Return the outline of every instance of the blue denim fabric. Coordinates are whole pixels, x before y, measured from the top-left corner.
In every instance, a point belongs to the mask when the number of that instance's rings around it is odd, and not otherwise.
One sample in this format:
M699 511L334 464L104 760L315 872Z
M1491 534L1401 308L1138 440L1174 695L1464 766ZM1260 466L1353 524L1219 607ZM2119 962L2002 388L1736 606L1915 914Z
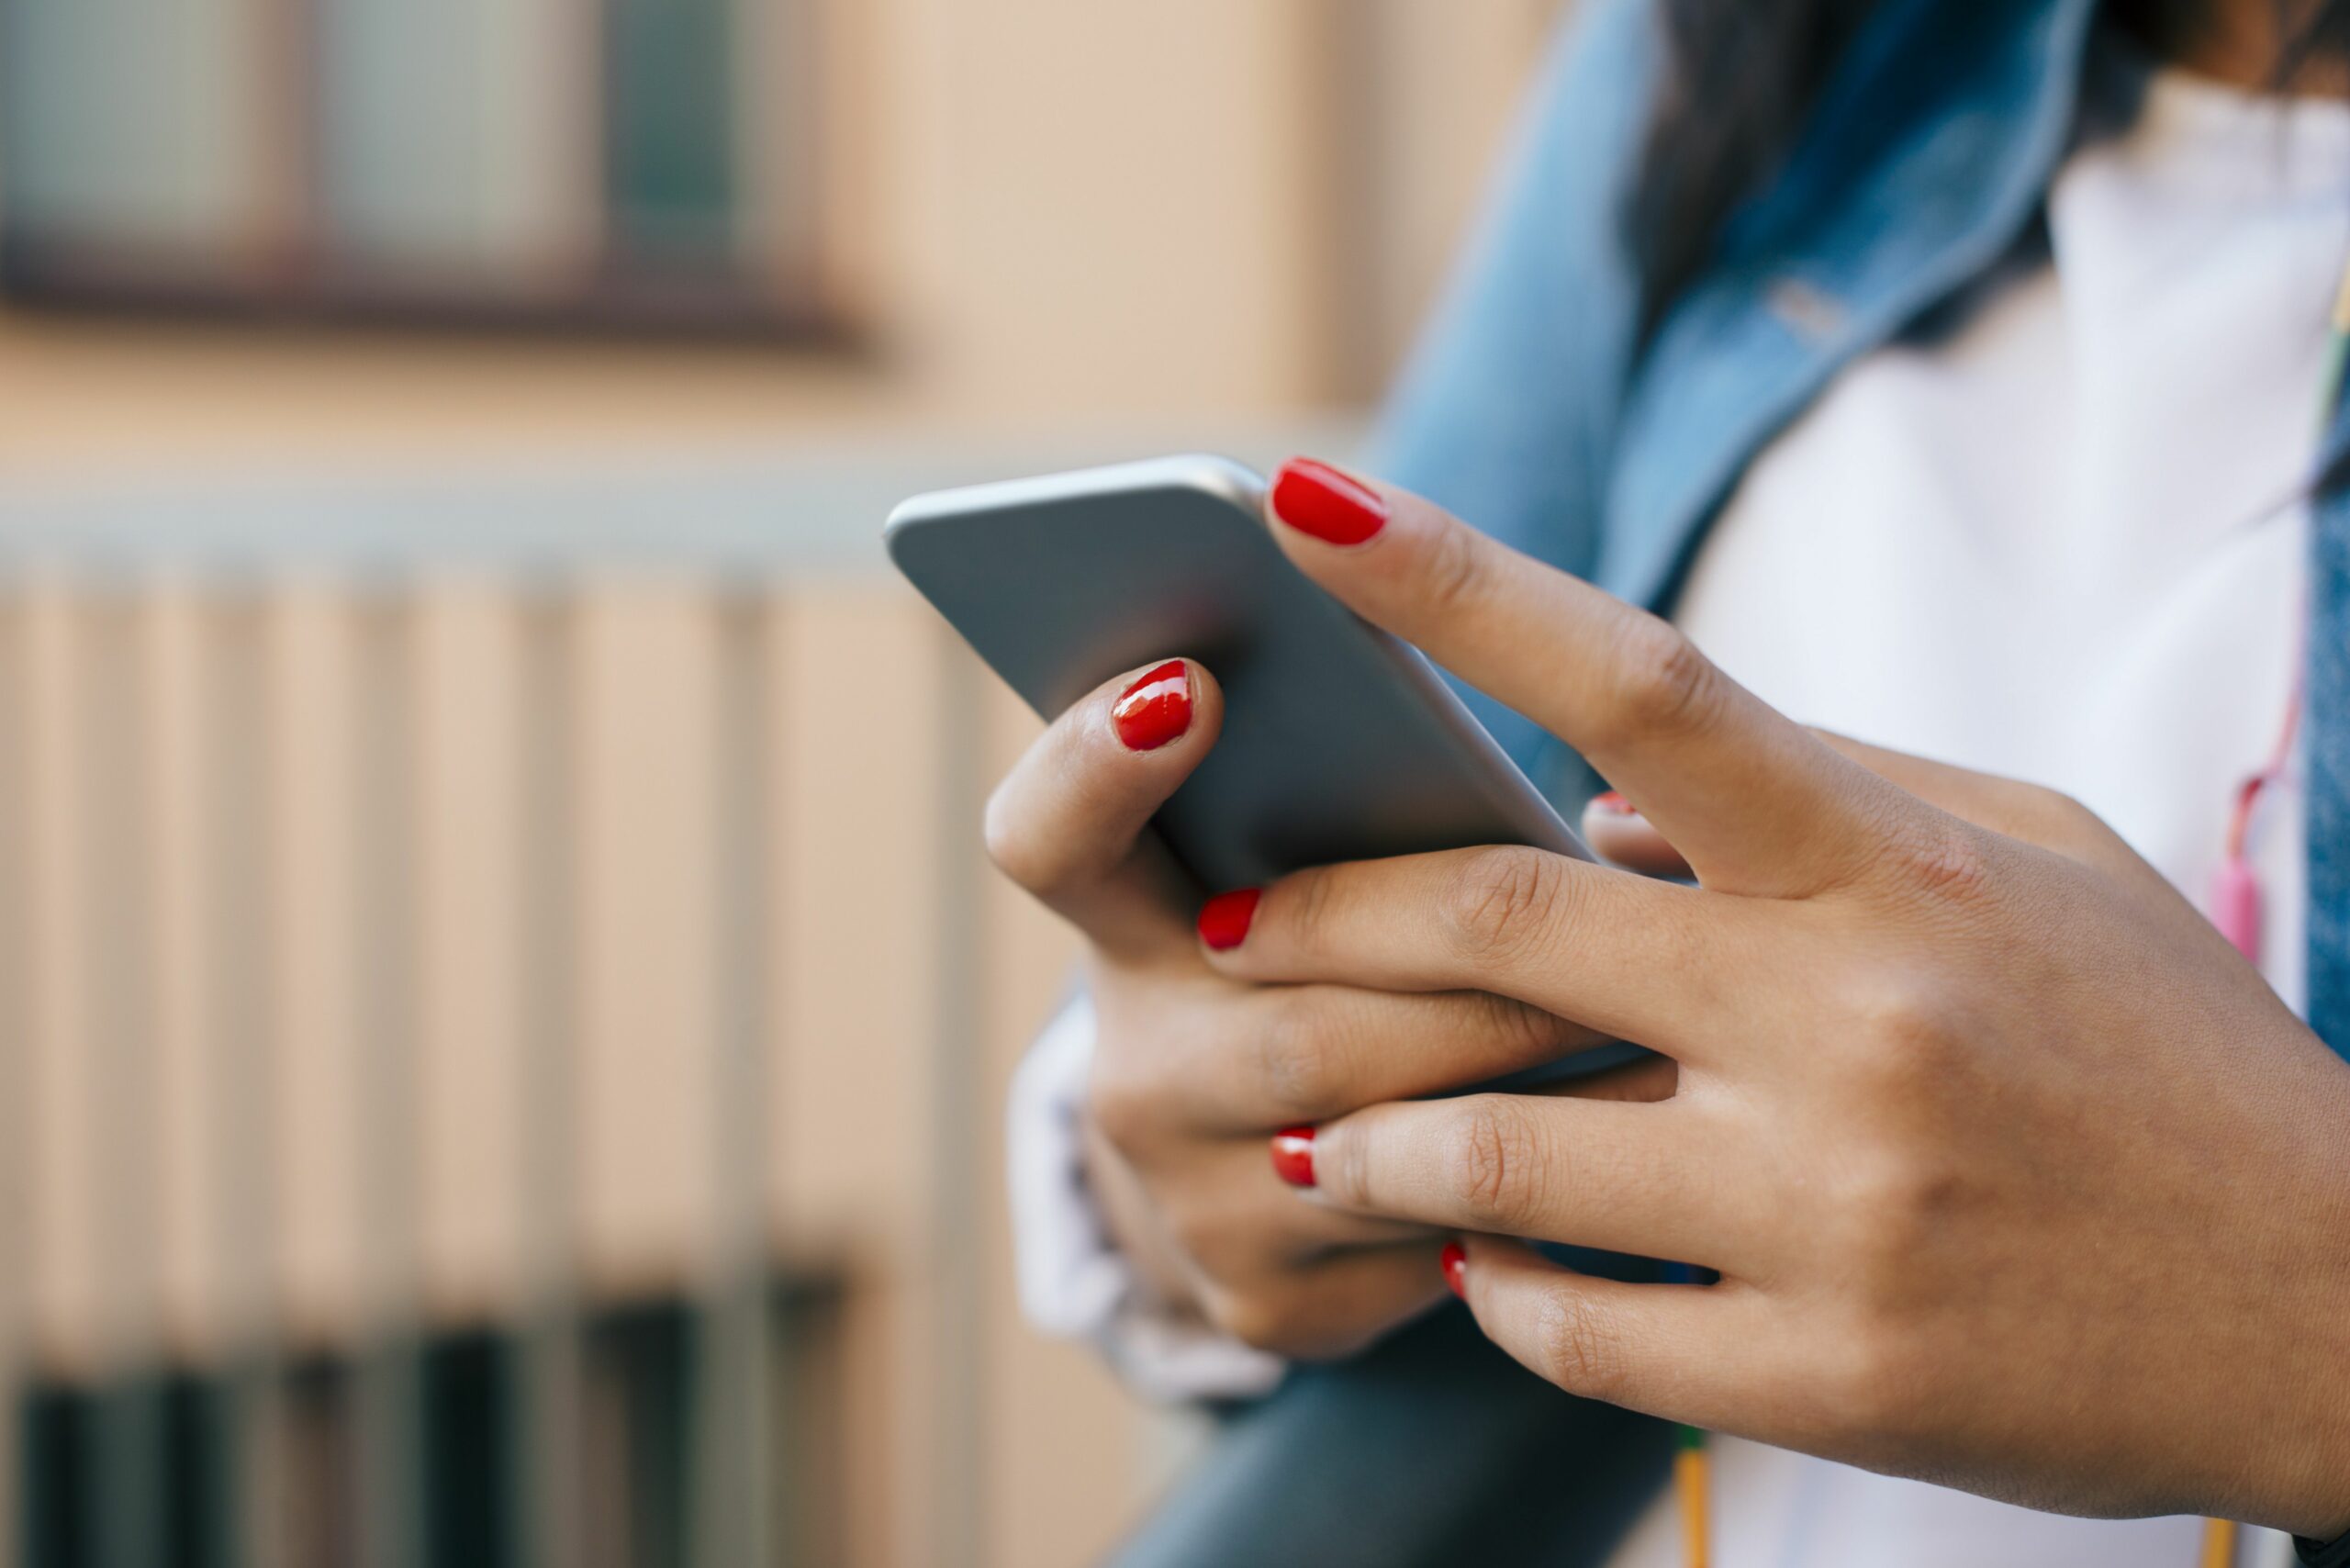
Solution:
M1373 449L1379 469L1519 548L1637 602L1668 610L1707 529L1752 459L1850 361L1896 337L1998 265L2037 218L2078 116L2096 0L1886 0L1838 69L1806 133L1771 185L1733 217L1711 268L1669 307L1648 342L1637 341L1640 296L1625 219L1661 56L1651 0L1587 0L1536 97L1491 218L1392 402ZM2322 1036L2350 1055L2350 496L2319 507L2305 740L2310 788L2310 1019ZM1527 770L1564 802L1592 786L1580 761L1527 721L1471 692L1471 704ZM2350 448L2350 417L2334 440Z
M2337 486L2322 498L2314 512L2302 747L2307 783L2308 887L2307 1016L2313 1030L2339 1054L2350 1057L2350 486ZM2338 406L2325 445L2330 465L2350 451L2350 405Z

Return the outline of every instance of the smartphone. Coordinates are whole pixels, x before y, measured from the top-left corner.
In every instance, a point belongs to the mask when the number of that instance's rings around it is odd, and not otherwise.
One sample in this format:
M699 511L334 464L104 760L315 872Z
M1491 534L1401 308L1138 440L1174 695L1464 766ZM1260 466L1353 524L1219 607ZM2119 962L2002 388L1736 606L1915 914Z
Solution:
M1157 831L1208 891L1252 886L1314 865L1489 845L1521 845L1589 859L1580 839L1416 649L1357 617L1292 566L1266 531L1263 479L1240 465L1212 456L1183 456L923 495L902 504L887 521L885 543L895 566L1019 696L1048 720L1116 674L1177 655L1197 659L1223 686L1226 710L1219 743L1156 816Z

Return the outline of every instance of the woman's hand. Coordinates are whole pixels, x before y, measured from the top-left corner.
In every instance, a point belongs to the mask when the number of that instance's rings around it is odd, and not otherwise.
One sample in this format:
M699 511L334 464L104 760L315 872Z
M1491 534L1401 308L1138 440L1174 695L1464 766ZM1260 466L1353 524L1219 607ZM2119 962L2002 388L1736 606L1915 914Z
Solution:
M1268 887L1242 942L1204 958L1236 980L1415 991L1484 990L1652 1047L1679 1061L1678 1092L1659 1103L1599 1103L1494 1094L1377 1107L1320 1126L1315 1208L1649 1254L1719 1271L1715 1286L1625 1285L1575 1275L1510 1242L1471 1238L1460 1286L1490 1337L1567 1389L1694 1424L2048 1507L2097 1515L2203 1510L2322 1536L2350 1526L2350 1074L2194 910L2086 810L2053 793L1822 740L1739 689L1667 624L1487 540L1424 502L1304 465L1286 469L1273 494L1282 547L1337 597L1578 747L1684 857L1703 886L1683 887L1523 849L1493 849L1333 868Z
M1221 716L1221 693L1204 668L1173 660L1116 679L1071 708L1028 750L990 802L987 844L1000 867L1085 934L1098 1034L1083 1131L1089 1175L1117 1243L1163 1300L1254 1346L1292 1357L1328 1357L1354 1350L1442 1296L1437 1261L1443 1234L1422 1224L1304 1206L1292 1200L1265 1157L1267 1135L1380 1103L1479 1081L1553 1058L1598 1039L1530 1005L1479 994L1389 994L1332 984L1266 988L1220 974L1203 958L1192 918L1200 895L1146 827L1152 814L1214 745ZM1587 1092L1669 1093L1670 1063L1613 1073Z

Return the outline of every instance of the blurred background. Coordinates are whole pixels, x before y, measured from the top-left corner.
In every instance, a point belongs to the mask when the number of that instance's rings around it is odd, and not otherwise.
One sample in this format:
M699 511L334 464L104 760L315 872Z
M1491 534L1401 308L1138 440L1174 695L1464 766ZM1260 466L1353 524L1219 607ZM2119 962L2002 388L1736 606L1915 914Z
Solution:
M978 804L1035 725L886 571L876 535L891 502L931 486L1203 446L1261 463L1300 447L1342 454L1426 308L1559 6L1551 0L0 0L0 1561L16 1568L828 1564L1047 1568L1092 1561L1177 1473L1197 1428L1131 1403L1083 1351L1031 1336L1013 1304L999 1126L1005 1076L1067 982L1069 941L984 871Z

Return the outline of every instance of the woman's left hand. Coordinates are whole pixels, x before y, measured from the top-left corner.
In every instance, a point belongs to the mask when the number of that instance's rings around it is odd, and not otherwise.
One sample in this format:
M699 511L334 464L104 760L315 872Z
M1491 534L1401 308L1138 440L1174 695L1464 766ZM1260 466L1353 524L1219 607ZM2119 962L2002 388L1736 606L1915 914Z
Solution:
M1321 1126L1312 1142L1316 1201L1473 1233L1460 1285L1486 1333L1562 1388L1688 1423L2050 1508L2087 1514L2215 1513L2324 1537L2350 1528L2350 1072L2203 919L2090 812L2055 793L1821 739L1737 687L1668 624L1494 543L1421 500L1298 463L1273 487L1274 533L1298 566L1347 604L1576 746L1684 857L1702 885L1688 888L1523 848L1485 849L1328 868L1267 887L1242 939L1210 958L1234 978L1415 991L1490 991L1651 1047L1679 1063L1677 1092L1656 1104L1491 1093L1380 1106ZM1628 1285L1578 1275L1492 1235L1665 1257L1719 1271L1713 1286Z

